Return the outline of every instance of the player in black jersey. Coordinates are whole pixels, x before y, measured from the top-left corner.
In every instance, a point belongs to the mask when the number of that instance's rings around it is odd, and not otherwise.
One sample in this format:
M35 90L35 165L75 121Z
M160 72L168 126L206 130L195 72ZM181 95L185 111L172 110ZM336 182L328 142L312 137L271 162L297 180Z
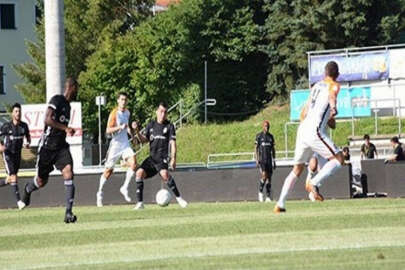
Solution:
M37 166L37 173L34 179L26 184L24 192L23 201L26 205L30 205L30 197L32 192L46 185L50 173L55 167L62 172L63 177L66 190L66 202L65 223L72 223L76 222L77 218L72 212L75 189L73 182L73 163L71 154L69 150L69 145L66 141L66 135L73 136L75 132L73 128L68 127L71 109L70 102L75 99L78 88L77 82L71 78L67 78L65 84L65 88L64 95L56 95L52 97L48 104L45 117L45 126L38 149Z
M260 202L266 201L267 202L271 202L271 179L273 171L276 167L275 160L275 143L273 135L269 133L270 123L266 119L263 123L263 131L257 134L255 144L256 145L255 150L256 166L260 167L261 177L259 181L259 187L258 198ZM263 190L266 184L266 192L267 198L264 200Z
M145 159L136 173L136 182L137 188L136 192L137 198L137 203L134 209L144 209L143 198L144 179L152 177L158 173L169 188L174 194L178 203L183 208L187 206L187 202L181 197L173 178L169 173L169 143L170 145L170 168L175 171L176 165L176 134L174 125L167 120L167 103L161 102L156 110L157 120L149 122L145 129L145 135L139 133L139 130L136 123L133 123L133 128L136 132L136 136L143 142L149 142L150 146L150 155L146 160Z
M0 138L4 137L4 141L0 141L0 153L2 153L7 174L7 179L0 179L0 187L5 186L8 184L11 186L17 202L17 205L20 210L24 208L25 204L21 201L20 196L18 185L17 176L18 171L20 167L21 157L21 150L23 146L24 138L26 138L26 143L23 147L28 148L31 142L31 139L28 126L25 122L21 121L21 106L19 103L15 103L12 107L12 120L3 124L0 128Z

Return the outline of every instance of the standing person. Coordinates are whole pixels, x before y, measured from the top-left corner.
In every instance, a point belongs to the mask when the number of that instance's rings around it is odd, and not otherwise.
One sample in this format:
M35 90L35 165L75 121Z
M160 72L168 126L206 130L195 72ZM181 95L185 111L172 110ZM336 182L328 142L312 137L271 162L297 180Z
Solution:
M271 201L271 179L273 171L276 167L275 160L275 143L273 135L269 132L270 124L268 120L263 121L263 131L256 135L255 146L256 144L255 151L256 166L260 168L261 175L261 179L259 181L259 185L258 200L263 203L264 199L263 191L265 185L267 198L265 199L266 203Z
M365 134L363 138L364 140L364 142L361 147L361 159L371 159L378 158L378 155L377 150L374 144L370 142L370 138L368 134Z
M24 208L25 204L21 200L18 185L18 180L17 175L20 167L21 157L21 152L23 145L24 139L25 137L27 142L24 146L25 148L29 148L31 141L31 139L28 126L25 122L21 121L21 106L19 103L15 103L12 107L12 120L3 124L0 129L0 138L5 136L4 142L0 140L0 152L3 153L3 157L7 175L6 179L0 179L0 187L10 184L17 202L17 205L20 210Z
M139 133L139 130L135 122L133 126L139 139L143 142L149 142L150 146L150 156L144 161L136 172L136 182L137 188L136 192L137 198L137 203L134 209L136 210L144 208L143 199L144 179L152 177L158 173L159 173L162 179L174 194L179 205L184 208L187 206L187 202L181 197L173 177L169 173L169 144L170 146L170 168L175 171L176 165L176 134L174 125L167 120L167 111L168 105L164 102L160 102L156 111L157 120L149 122L145 129L145 135Z
M115 164L120 157L129 164L129 168L127 170L124 184L120 187L120 192L128 203L131 199L128 194L128 187L131 180L135 173L137 163L135 154L132 149L128 138L128 134L133 135L132 129L129 126L130 111L127 108L128 98L127 94L123 92L119 92L117 99L118 106L110 113L107 126L106 133L112 135L112 138L107 155L107 159L105 165L105 169L100 178L99 187L98 191L96 195L98 208L103 206L103 188L105 183L112 175Z
M32 192L44 187L48 181L49 175L56 167L62 174L64 181L66 197L66 207L64 223L75 223L78 218L73 214L72 209L74 200L75 188L73 181L74 176L73 169L73 162L71 154L69 150L69 145L66 141L66 136L74 136L75 130L68 126L70 118L71 107L70 104L76 97L78 89L78 83L72 78L66 78L64 95L55 95L50 100L45 115L45 123L44 132L42 135L38 150L37 163L36 169L37 169L35 178L29 181L26 185L24 190L23 201L28 207Z
M395 162L405 160L405 155L403 151L402 145L399 141L398 137L396 136L394 136L390 141L391 145L393 148L393 154L385 160L385 163L391 162Z
M295 165L290 173L285 180L279 199L274 209L275 213L286 212L285 203L286 199L289 192L293 187L296 181L303 171L305 162L307 162L314 152L329 160L316 175L306 185L306 189L317 201L323 201L323 197L319 192L319 188L326 178L335 173L336 170L341 167L344 161L342 153L334 144L325 131L327 125L334 126L337 113L336 104L337 106L337 96L341 86L335 81L339 75L337 62L331 61L325 65L325 79L317 83L311 88L311 92L303 114L305 116L299 126L297 136L294 160Z

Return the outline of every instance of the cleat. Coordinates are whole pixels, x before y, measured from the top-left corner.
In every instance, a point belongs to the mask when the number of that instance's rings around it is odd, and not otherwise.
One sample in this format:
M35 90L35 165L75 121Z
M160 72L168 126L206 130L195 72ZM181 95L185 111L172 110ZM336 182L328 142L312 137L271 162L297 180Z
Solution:
M265 200L266 203L270 203L272 200L271 201L270 197L267 197Z
M138 202L133 209L134 210L140 210L144 209L144 205L143 202Z
M276 205L273 210L274 213L277 214L283 213L287 211L286 210L285 208L282 208L277 205Z
M123 186L120 188L120 193L122 194L124 198L127 202L131 202L131 199L128 194L128 189Z
M258 195L258 201L260 202L264 202L264 196L262 192L259 192Z
M29 206L30 204L31 193L28 193L27 190L27 185L29 184L26 184L24 188L24 191L22 201L25 205L24 207Z
M309 180L308 182L307 180L305 188L307 191L308 192L313 194L308 196L312 201L311 197L313 197L313 199L318 201L322 201L324 200L323 196L319 193L319 189L318 187L311 184Z
M17 203L18 209L21 210L25 208L26 206L26 205L23 201L19 200Z
M66 213L65 215L64 222L68 224L69 223L75 223L77 221L77 217L72 213Z
M96 196L97 198L97 202L96 200L97 207L103 207L103 201L102 203L103 197L103 192L99 191L101 192L97 192Z
M182 197L176 197L176 199L178 203L182 208L186 208L188 204Z

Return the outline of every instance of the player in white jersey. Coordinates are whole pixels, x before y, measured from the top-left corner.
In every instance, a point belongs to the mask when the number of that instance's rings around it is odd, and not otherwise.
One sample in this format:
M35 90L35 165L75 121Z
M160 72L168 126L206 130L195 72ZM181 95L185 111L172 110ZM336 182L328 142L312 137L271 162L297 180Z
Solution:
M318 173L316 176L306 183L306 189L317 201L323 201L323 197L319 192L319 188L327 177L333 174L336 170L342 166L344 159L341 152L327 135L325 131L327 125L334 125L336 113L337 96L341 86L335 81L339 75L338 66L336 62L332 61L325 66L325 78L313 86L307 103L303 111L302 120L299 126L297 135L293 169L285 180L279 199L274 209L275 213L285 212L285 202L288 194L303 171L305 163L310 159L314 152L322 157L329 160Z
M111 177L115 163L121 158L126 161L129 166L128 170L127 170L124 184L121 186L120 191L127 202L132 201L128 194L128 186L133 176L134 176L137 164L135 154L132 149L128 137L128 132L132 137L133 132L129 125L130 111L126 108L128 100L127 94L123 92L120 92L117 100L118 106L110 113L107 126L106 133L112 135L112 139L108 150L107 155L104 172L100 178L99 188L97 194L97 207L103 207L103 187L107 180Z

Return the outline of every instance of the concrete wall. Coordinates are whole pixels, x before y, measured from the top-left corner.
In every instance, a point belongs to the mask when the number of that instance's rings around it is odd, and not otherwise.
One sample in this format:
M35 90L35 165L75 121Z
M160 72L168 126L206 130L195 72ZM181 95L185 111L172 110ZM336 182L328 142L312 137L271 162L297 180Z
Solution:
M184 198L190 202L196 202L257 201L257 185L259 177L259 173L257 169L221 169L213 170L209 169L197 170L189 170L177 171L173 173L178 187ZM51 176L48 185L42 189L33 193L32 198L32 206L56 206L65 204L65 199L63 181L61 176ZM75 175L76 192L75 205L96 205L96 192L98 188L100 174ZM322 194L327 198L350 198L349 177L349 170L346 165L337 174L327 181L321 189ZM122 196L119 192L119 188L124 181L125 173L117 173L106 183L104 191L104 204L125 204ZM159 177L156 176L153 178L145 180L144 201L147 203L153 203L156 192L161 188L162 183ZM274 193L273 198L278 198L283 183L285 178L291 170L291 166L278 167L272 179ZM0 188L0 208L15 207L15 200L12 195L10 187ZM307 199L307 193L304 189L304 182L305 175L303 175L290 195L288 199ZM135 180L130 183L130 196L135 200ZM21 178L19 184L21 192L28 178Z

